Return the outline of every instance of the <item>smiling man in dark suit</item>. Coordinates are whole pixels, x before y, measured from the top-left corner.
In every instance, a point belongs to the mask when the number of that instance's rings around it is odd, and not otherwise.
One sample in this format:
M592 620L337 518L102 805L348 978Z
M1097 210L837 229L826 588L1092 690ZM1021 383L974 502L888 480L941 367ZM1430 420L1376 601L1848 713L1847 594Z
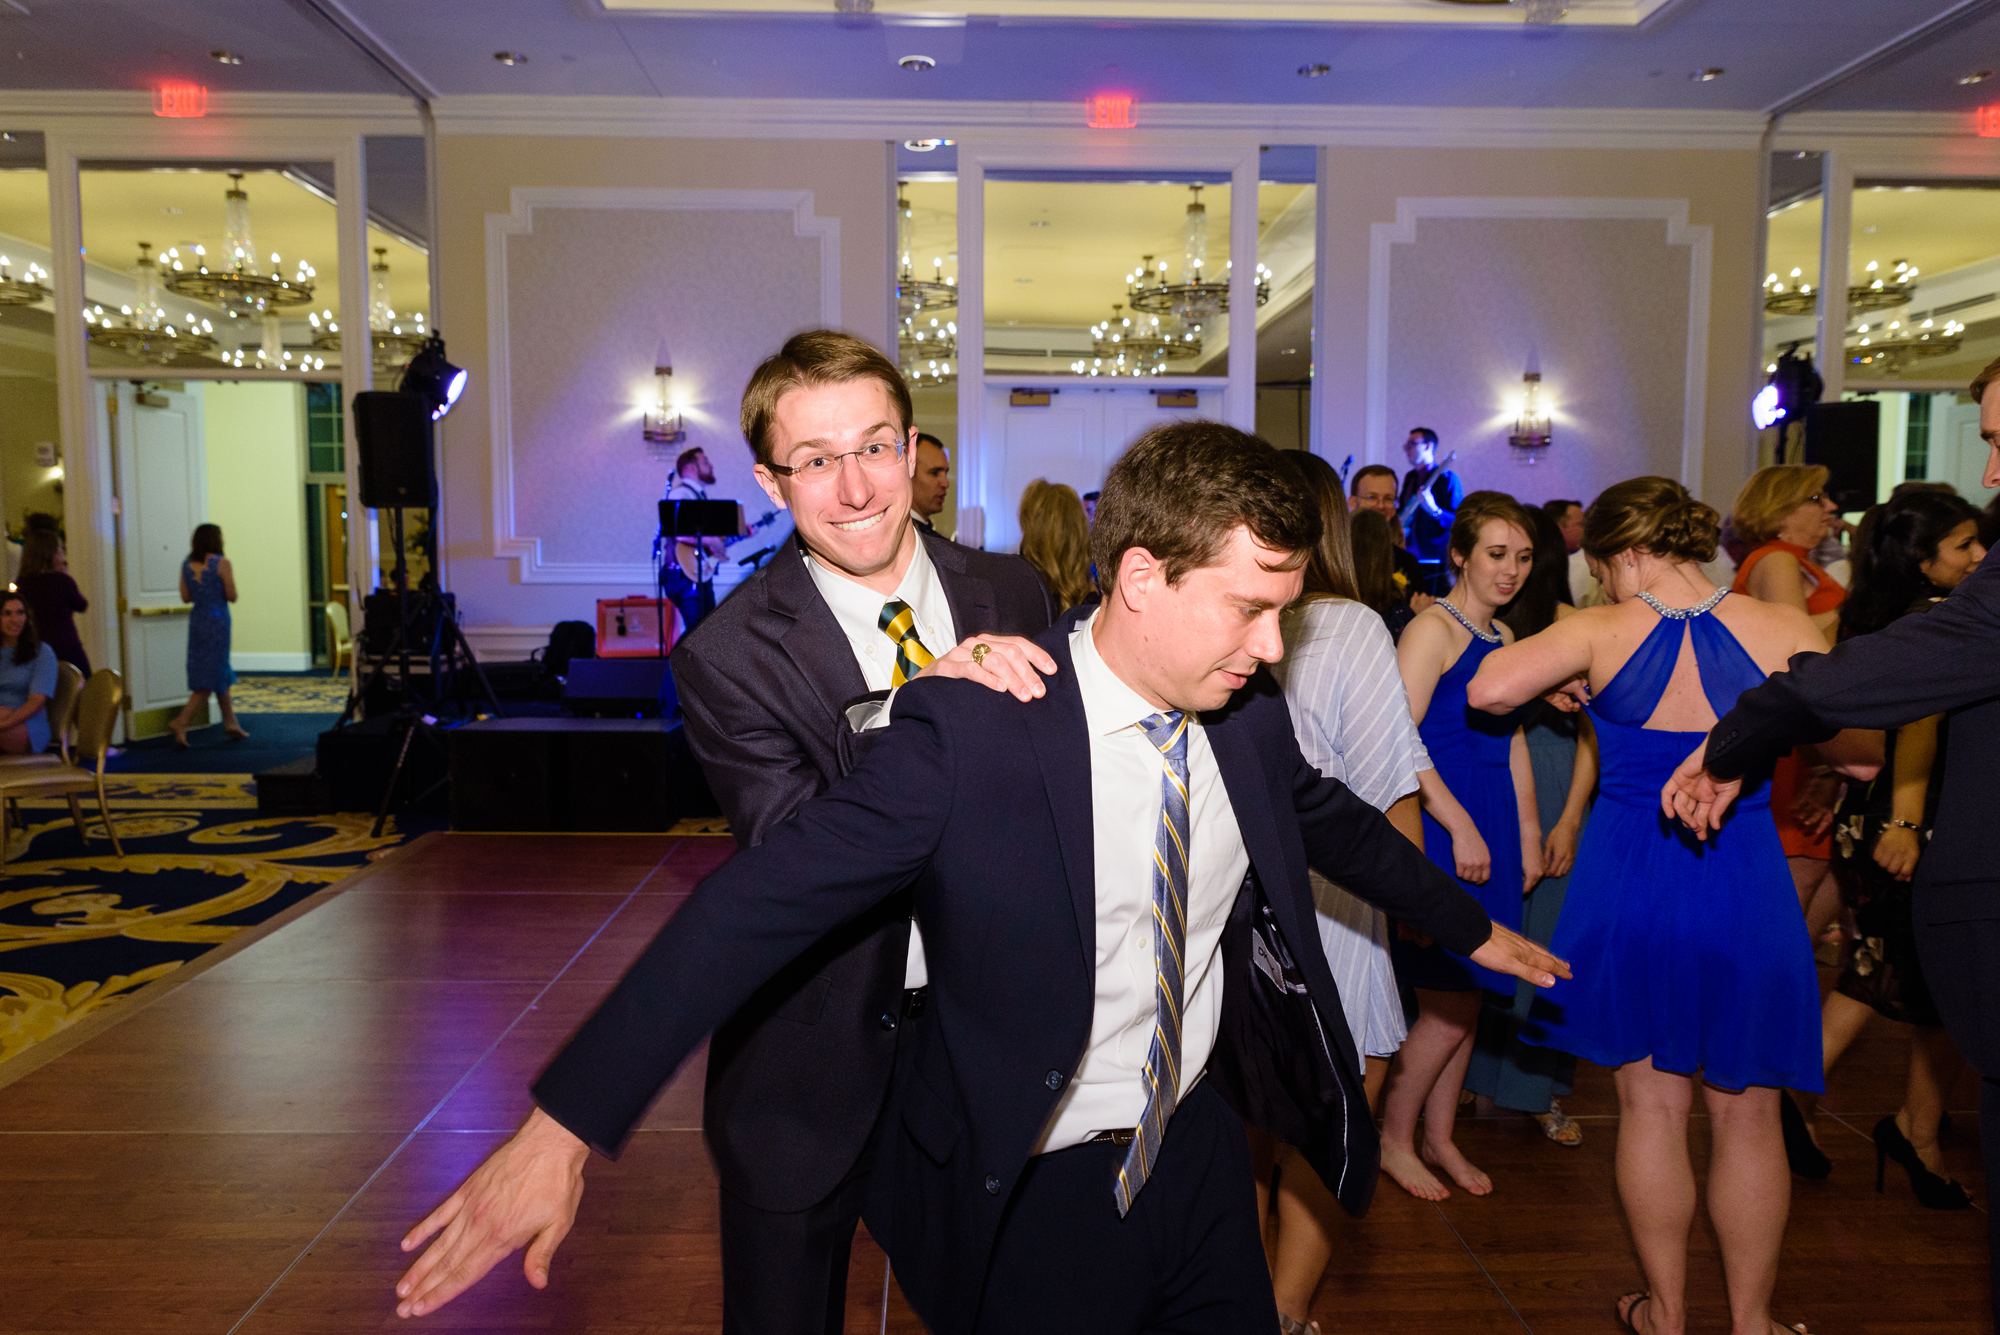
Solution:
M899 1058L890 1112L880 1123L867 1218L918 1313L938 1332L1246 1332L1277 1326L1240 1115L1296 1146L1350 1210L1366 1209L1377 1175L1377 1148L1355 1054L1314 926L1308 864L1477 962L1547 985L1567 967L1502 927L1372 809L1302 759L1282 693L1262 666L1282 655L1278 615L1295 597L1321 521L1267 444L1217 423L1183 422L1150 431L1113 467L1099 504L1092 554L1110 577L1102 606L1076 609L1039 641L1057 664L1046 695L1024 702L959 681L917 682L896 700L893 725L845 780L704 882L535 1085L538 1111L404 1242L441 1234L400 1283L401 1313L431 1312L523 1244L530 1283L545 1284L550 1255L573 1221L589 1148L613 1151L702 1036L797 951L914 878L931 977L929 1014Z
M1046 629L1053 610L1034 570L1017 557L972 550L917 529L911 518L919 456L908 391L894 364L863 340L829 330L796 335L753 373L743 396L741 423L760 485L794 519L797 535L675 647L671 664L690 742L742 848L752 847L850 768L859 741L850 720L866 725L882 697L907 679L957 675L1031 699L1053 662L1025 638ZM924 999L924 954L903 893L840 925L789 963L717 1028L709 1054L703 1122L719 1179L726 1335L805 1335L842 1330L850 1250L868 1176L867 1146L887 1093L898 1040Z

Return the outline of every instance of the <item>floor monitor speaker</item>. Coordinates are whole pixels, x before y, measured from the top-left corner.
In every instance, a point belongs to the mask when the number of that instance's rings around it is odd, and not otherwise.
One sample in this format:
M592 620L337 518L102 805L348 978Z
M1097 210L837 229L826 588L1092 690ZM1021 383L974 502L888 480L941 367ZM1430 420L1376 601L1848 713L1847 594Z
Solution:
M433 429L428 402L419 395L370 391L354 396L360 503L369 508L428 508L434 503Z

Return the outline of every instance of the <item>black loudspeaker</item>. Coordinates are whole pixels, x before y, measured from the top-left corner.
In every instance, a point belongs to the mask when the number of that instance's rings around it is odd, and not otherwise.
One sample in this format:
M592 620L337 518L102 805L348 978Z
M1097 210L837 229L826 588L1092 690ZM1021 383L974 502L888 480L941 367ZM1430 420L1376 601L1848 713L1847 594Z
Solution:
M435 489L433 429L428 402L420 395L369 391L355 396L354 406L361 504L370 508L425 508L433 505Z
M450 730L452 827L457 830L643 832L664 832L683 816L711 817L718 810L677 723L630 719L509 718L481 720Z
M563 704L577 717L672 718L679 705L666 658L572 658L562 692Z
M1828 468L1827 494L1844 513L1861 510L1876 502L1878 483L1880 406L1876 399L1817 403L1809 409L1806 419L1805 462Z

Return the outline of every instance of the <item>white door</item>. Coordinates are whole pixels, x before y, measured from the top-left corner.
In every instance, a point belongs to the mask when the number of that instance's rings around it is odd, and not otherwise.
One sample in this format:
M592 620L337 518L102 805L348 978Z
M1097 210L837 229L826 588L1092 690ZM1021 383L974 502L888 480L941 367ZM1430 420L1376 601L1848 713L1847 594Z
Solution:
M203 417L199 386L187 393L117 382L115 495L119 511L123 582L126 687L136 736L156 735L164 729L163 708L176 710L187 701L186 654L189 618L179 595L179 575L194 527L205 519L207 506Z
M1189 407L1161 407L1157 399L1163 388L1147 385L1101 385L1087 381L1062 383L1046 405L1013 405L1014 383L989 383L986 387L980 446L986 455L979 475L986 484L979 502L985 513L980 543L986 550L1012 551L1019 543L1018 509L1023 490L1037 477L1069 485L1081 494L1100 489L1111 464L1144 432L1165 421L1201 418L1220 419L1223 393L1221 385L1196 385L1197 404ZM969 488L961 481L962 508L973 501Z
M1994 494L1994 489L1984 486L1982 480L1991 451L1979 432L1979 404L1956 401L1955 397L1940 395L1933 401L1945 404L1943 432L1933 433L1934 453L1927 471L1930 479L1951 482L1963 497L1982 509Z

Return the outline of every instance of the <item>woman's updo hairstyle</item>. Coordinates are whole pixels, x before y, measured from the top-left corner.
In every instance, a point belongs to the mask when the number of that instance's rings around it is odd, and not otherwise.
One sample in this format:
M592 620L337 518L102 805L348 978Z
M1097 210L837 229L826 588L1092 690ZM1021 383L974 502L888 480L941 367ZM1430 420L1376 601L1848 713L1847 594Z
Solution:
M1635 549L1665 560L1704 564L1714 559L1720 534L1721 517L1715 509L1692 496L1680 482L1661 476L1646 476L1619 482L1602 492L1586 511L1582 548L1600 562Z
M1460 569L1478 544L1481 531L1487 523L1497 519L1515 527L1532 544L1537 532L1534 520L1526 508L1508 494L1490 489L1467 493L1456 512L1448 545L1454 558L1450 563L1454 574Z

